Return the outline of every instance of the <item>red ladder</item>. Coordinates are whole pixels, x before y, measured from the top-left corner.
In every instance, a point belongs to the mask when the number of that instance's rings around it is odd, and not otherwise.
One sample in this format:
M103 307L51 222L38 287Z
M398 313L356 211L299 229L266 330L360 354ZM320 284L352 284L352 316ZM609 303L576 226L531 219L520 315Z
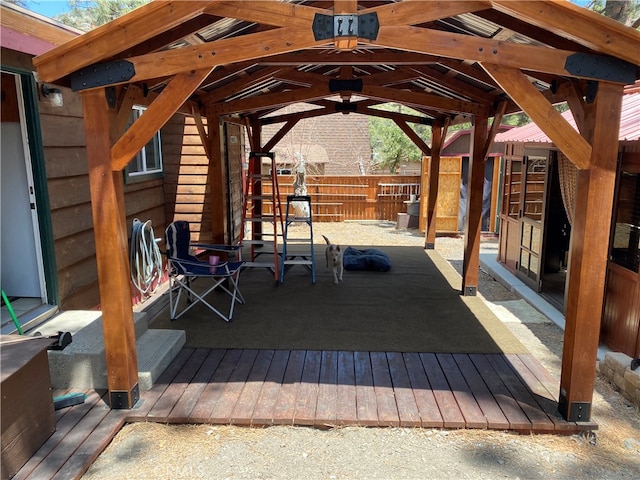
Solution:
M280 279L278 236L282 237L284 229L275 158L274 152L251 152L244 191L244 204L241 231L242 245L250 245L250 257L246 262L243 268L265 268L271 271L276 282ZM269 159L268 173L263 173L263 158ZM266 261L257 259L262 255L273 257ZM247 226L250 226L250 238L246 239L247 231ZM265 211L265 206L270 206L270 212ZM270 187L270 191L264 187Z

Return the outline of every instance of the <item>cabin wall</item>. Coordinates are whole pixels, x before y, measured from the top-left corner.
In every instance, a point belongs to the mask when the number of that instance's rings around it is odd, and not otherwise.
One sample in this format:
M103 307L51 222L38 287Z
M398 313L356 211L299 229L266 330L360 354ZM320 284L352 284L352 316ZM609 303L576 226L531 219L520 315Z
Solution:
M210 219L211 215L208 179L209 161L193 118L178 114L173 116L161 130L164 168L165 173L163 189L165 212L165 217L168 223L178 220L184 220L189 222L193 241L204 241L211 236L211 228Z
M209 161L194 119L189 116L178 114L173 116L161 131L165 174L164 183L164 207L167 224L177 220L189 221L193 241L210 242L213 236L211 222L211 200L209 180ZM230 207L227 213L227 222L230 234L229 243L239 239L243 205L243 183L242 179L244 147L242 130L240 126L232 124L225 124L221 150L226 158L228 185L227 193ZM206 119L202 118L206 129Z
M39 102L40 118L47 176L59 287L61 310L96 308L100 302L91 205L82 104L81 96L69 89L60 87L64 100L64 107L52 107L47 99L41 97ZM124 185L127 230L130 238L134 217L143 222L150 220L156 236L161 236L165 226L163 183L162 178L149 181Z
M635 189L631 190L618 185L612 231L611 253L607 267L607 278L605 286L605 296L602 316L601 339L609 347L632 357L640 357L640 274L638 264L640 260L638 251L635 252L635 259L629 258L620 261L614 250L619 246L616 237L616 223L635 225L636 232L631 232L638 243L640 222L640 204L638 200L640 193L640 185L635 180ZM620 170L625 174L634 174L640 177L640 141L623 145L623 152L620 164ZM625 237L628 233L624 231L617 233ZM624 212L616 207L625 205ZM620 217L616 219L616 213Z

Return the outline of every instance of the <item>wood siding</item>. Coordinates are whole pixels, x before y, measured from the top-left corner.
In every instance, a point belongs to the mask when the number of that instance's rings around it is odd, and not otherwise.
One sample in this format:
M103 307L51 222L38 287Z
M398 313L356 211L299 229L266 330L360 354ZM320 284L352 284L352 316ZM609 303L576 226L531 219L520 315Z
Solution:
M210 200L208 180L209 168L209 162L194 120L182 115L176 115L161 129L164 169L164 197L165 217L168 223L178 220L184 220L189 221L193 240L204 240L207 236L211 237L211 221Z
M211 211L211 199L209 181L209 161L195 122L191 116L175 115L161 131L165 174L164 183L164 205L167 224L177 220L189 220L193 241L207 242L212 239ZM229 196L230 209L227 220L230 238L226 240L232 242L238 239L242 217L243 201L243 185L242 176L244 144L241 126L226 123L224 141L221 150L228 160ZM206 129L206 119L202 119Z
M640 357L640 273L626 268L609 260L607 267L607 277L601 327L601 340L609 347L633 357ZM623 147L624 152L621 163L621 170L635 173L640 172L640 142L627 142Z
M607 280L605 294L605 301L602 318L601 340L613 350L622 352L633 357L640 356L639 342L640 336L640 275L617 265L612 262L608 262Z
M59 286L60 306L61 310L96 308L100 302L90 197L90 192L81 97L68 89L61 88L64 98L64 107L51 107L47 99L40 99L39 108L53 231L54 245ZM151 219L155 235L159 237L165 228L164 199L162 189L163 181L159 179L124 186L129 237L134 217L144 222Z

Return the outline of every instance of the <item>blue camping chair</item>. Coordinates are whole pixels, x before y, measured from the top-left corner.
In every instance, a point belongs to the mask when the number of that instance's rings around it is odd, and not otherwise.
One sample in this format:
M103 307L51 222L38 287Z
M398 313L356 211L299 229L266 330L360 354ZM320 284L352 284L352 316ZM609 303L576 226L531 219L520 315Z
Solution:
M192 248L224 253L228 255L240 252L240 246L197 244L190 243L190 230L188 221L175 221L168 226L165 233L166 237L170 292L170 317L172 321L176 320L198 303L202 303L227 322L232 321L235 302L244 303L244 299L238 287L239 275L245 261L224 261L215 265L200 260L190 253ZM227 293L231 298L228 314L215 307L205 299L214 290ZM209 282L208 286L199 292L192 287L192 282L197 279L203 279ZM178 313L181 298L184 293L186 300L186 306Z

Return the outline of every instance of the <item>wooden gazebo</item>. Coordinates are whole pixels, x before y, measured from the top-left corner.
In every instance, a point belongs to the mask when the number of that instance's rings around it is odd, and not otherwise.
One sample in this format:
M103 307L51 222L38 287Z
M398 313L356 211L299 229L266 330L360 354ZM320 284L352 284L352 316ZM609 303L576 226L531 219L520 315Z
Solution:
M434 248L439 154L448 125L471 121L474 127L469 184L462 295L475 295L478 281L483 169L484 161L503 114L522 110L527 113L580 170L571 249L570 277L559 401L561 414L571 422L590 418L616 166L617 136L623 87L640 78L640 33L566 1L469 1L200 1L155 1L34 59L40 81L70 86L82 95L108 374L109 397L112 408L131 408L138 399L137 360L129 279L128 249L121 170L173 115L180 111L195 118L210 161L211 217L215 241L228 241L225 223L228 208L225 192L231 184L221 143L222 122L240 123L248 129L252 152L269 151L301 118L338 112L385 116L395 121L431 159L424 167L430 180L423 205L426 248ZM285 125L267 143L261 143L261 125L276 120L264 116L293 102L307 102L316 108L276 119ZM418 116L394 114L376 109L377 103L400 102L420 112ZM580 129L577 133L552 105L567 100ZM429 146L413 132L411 122L432 125L432 142ZM133 104L148 104L148 111L128 129L124 129Z

